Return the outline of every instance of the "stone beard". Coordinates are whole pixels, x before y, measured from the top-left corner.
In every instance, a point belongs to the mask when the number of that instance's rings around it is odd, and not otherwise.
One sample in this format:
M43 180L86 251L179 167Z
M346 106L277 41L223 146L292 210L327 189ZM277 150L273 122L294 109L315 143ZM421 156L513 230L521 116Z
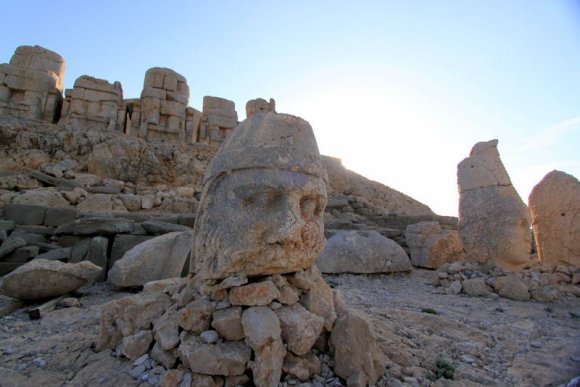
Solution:
M311 267L325 245L323 215L326 202L326 183L317 176L275 168L252 168L232 171L222 174L206 184L199 207L194 240L194 249L197 253L195 265L199 279L219 279L234 275L256 276L291 272Z

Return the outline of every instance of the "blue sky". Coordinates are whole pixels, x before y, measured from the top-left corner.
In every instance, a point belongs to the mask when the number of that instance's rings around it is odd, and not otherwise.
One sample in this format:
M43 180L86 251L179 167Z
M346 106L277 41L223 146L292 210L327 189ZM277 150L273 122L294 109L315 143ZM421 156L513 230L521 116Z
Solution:
M0 62L8 62L16 46L37 44L61 54L67 62L65 85L69 89L78 76L85 74L122 83L126 99L139 96L146 69L156 66L172 68L186 77L191 90L190 105L200 110L204 94L223 97L235 101L240 120L245 118L245 101L259 97L276 99L278 111L302 116L312 124L322 153L342 158L348 168L421 200L439 214L457 215L456 165L468 155L473 143L497 138L502 159L515 186L525 202L532 187L554 168L580 177L580 1L564 0L412 1L164 1L100 1L96 2L4 0L0 5L3 20L0 24Z

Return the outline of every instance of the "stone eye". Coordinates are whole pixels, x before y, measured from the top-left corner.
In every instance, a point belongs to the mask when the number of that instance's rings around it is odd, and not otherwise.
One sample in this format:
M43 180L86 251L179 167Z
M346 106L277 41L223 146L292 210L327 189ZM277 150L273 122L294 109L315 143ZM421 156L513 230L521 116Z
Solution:
M316 215L317 208L317 204L316 200L310 197L303 197L300 202L301 211L302 215L305 219L308 219Z

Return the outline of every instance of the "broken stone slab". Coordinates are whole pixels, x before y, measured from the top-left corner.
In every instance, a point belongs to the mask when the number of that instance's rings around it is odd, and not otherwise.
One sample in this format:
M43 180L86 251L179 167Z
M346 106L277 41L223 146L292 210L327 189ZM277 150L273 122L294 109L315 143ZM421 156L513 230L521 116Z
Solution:
M518 276L513 274L507 276L497 277L494 282L493 286L496 291L500 296L514 300L521 301L526 301L530 299L529 289L525 282Z
M5 262L20 262L24 263L38 256L39 252L39 246L24 246L18 248L11 253L1 259Z
M258 351L267 344L273 341L281 339L281 332L280 321L275 312L271 309L265 306L258 306L254 307L250 307L243 312L241 320L245 337L245 341L254 351Z
M0 247L0 258L2 258L13 252L17 249L21 247L26 246L27 243L26 240L18 236L10 236L4 241Z
M4 217L9 220L13 220L16 224L23 225L42 225L44 219L46 208L42 206L31 205L21 204L11 204L6 206L4 210Z
M184 342L179 346L179 352L182 362L188 366L192 372L210 375L219 375L223 376L238 375L244 374L247 365L250 360L252 351L248 346L241 342L226 342L219 344L204 344L199 338L193 337L191 339Z
M60 178L57 178L41 172L36 170L29 170L28 173L29 176L43 183L53 186L60 187L67 190L71 190L75 188L81 186L72 181Z
M272 281L266 280L268 281L259 282L231 288L230 293L230 302L234 305L257 306L262 306L267 305L279 296L279 291Z
M97 217L93 218L83 218L58 226L54 232L55 235L61 235L65 234L76 235L105 235L125 233L130 233L132 230L134 225L134 221L120 218L108 218Z
M98 236L91 239L86 255L84 260L91 262L98 266L102 268L101 273L96 277L96 281L100 282L105 281L106 277L107 270L108 264L108 257L107 255L109 240L105 237Z
M433 269L437 269L445 263L459 261L463 260L463 247L458 232L454 230L443 230L441 226L437 221L431 222L422 222L408 225L405 232L405 239L410 251L410 257L412 266Z
M68 293L76 289L95 279L97 275L101 272L102 268L86 261L74 264L40 259L35 259L21 266L9 274L0 279L0 293L13 298L29 300L39 299L58 296Z
M39 234L26 232L21 229L15 231L9 236L12 237L19 237L25 240L27 245L31 245L40 246L49 243L49 240L43 234Z
M359 312L352 310L348 310L347 312L339 316L333 328L330 338L330 343L334 350L334 370L337 375L347 381L353 377L363 378L361 385L370 385L375 384L385 371L386 365L386 358L377 345L372 327L366 316Z
M155 220L149 220L142 223L142 227L146 230L148 234L159 235L166 234L172 232L178 232L191 231L192 229L186 226L181 225L172 223L159 221Z
M115 262L112 268L109 272L109 279L112 284L122 287L142 286L146 283L151 281L180 276L183 268L191 249L192 231L187 232L173 232L153 238L135 246L124 254L123 258Z
M236 341L243 339L245 337L242 324L241 325L242 308L238 306L239 307L232 307L214 312L211 324L211 327L215 329L219 334L227 340Z
M381 235L375 231L345 231L337 233L328 240L325 248L317 259L316 264L322 273L392 273L412 270L411 262L402 247L394 241Z
M73 222L78 216L78 211L72 208L65 208L57 207L55 208L47 208L43 222L44 226L50 226L54 227L59 226L66 223Z
M36 258L39 259L53 260L66 261L70 260L72 248L68 247L66 248L51 250L49 251L38 255Z
M3 231L8 232L12 231L15 227L15 223L16 224L14 220L6 220L0 219L0 230Z
M276 310L276 314L279 318L282 331L282 337L287 346L288 350L297 355L304 355L309 352L320 335L324 326L324 318L311 313L299 303L281 308Z
M112 267L116 261L122 258L125 253L137 245L153 238L152 236L141 235L121 234L117 234L113 241L110 259L110 267Z

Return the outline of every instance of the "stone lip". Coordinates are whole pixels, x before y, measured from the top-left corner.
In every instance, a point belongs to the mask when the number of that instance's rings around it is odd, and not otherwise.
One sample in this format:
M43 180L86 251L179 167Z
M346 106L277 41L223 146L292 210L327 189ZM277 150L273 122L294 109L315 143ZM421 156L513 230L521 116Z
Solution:
M59 261L54 261L42 259L35 259L22 266L0 279L0 293L14 298L26 300L32 300L53 297L65 294L74 290L84 285L98 276L102 269L98 266L88 261L84 261L77 263L63 263Z

